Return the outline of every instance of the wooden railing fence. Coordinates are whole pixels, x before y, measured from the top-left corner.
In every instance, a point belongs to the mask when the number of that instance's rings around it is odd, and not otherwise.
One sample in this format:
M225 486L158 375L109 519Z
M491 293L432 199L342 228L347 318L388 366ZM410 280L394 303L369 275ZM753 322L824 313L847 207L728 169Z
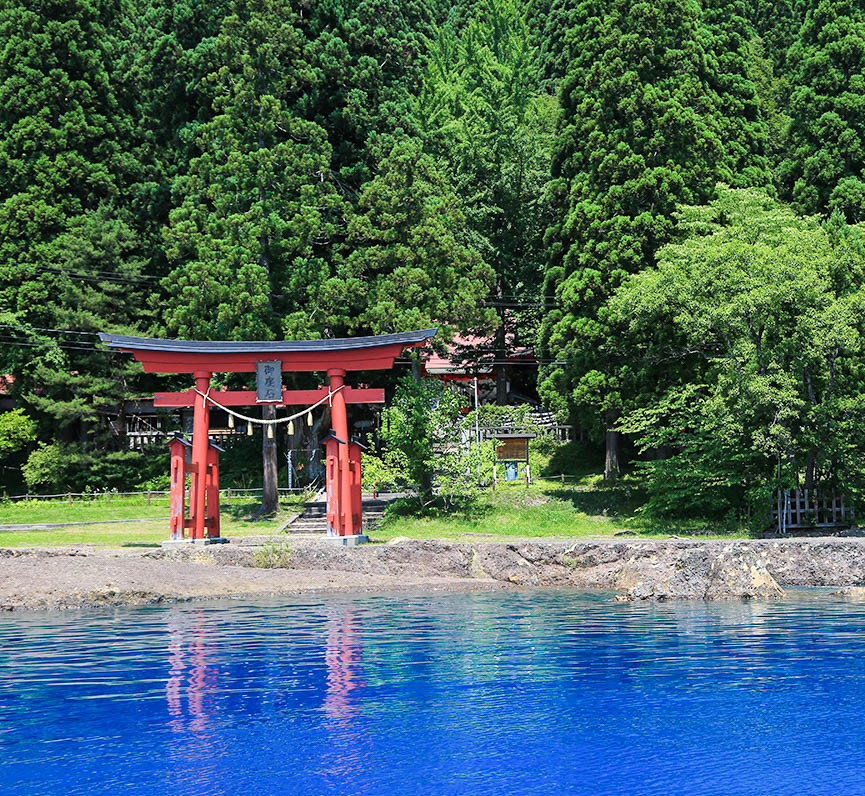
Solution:
M787 530L813 528L843 527L851 525L855 520L853 508L845 503L844 495L836 492L822 493L814 489L794 489L792 490L779 490L776 497L776 505L773 511L773 517L778 531L785 534Z

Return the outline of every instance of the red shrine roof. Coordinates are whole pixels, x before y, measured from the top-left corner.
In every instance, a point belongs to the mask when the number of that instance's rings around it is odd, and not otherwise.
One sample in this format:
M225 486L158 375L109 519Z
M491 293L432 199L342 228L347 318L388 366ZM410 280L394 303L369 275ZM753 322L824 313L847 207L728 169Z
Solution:
M223 372L254 372L256 361L268 359L281 360L284 369L298 371L316 371L338 368L349 370L388 369L405 348L421 346L437 333L437 328L400 333L363 337L292 341L194 341L136 337L99 333L100 339L109 348L133 353L146 372L169 373L192 373L196 371Z
M515 334L509 331L506 336L505 349L506 353L496 349L494 338L471 335L455 335L452 342L446 345L446 353L442 356L431 350L425 357L425 369L428 374L445 378L466 375L490 376L503 362L515 362L535 358L531 347L515 345ZM472 358L469 363L463 360L465 354Z

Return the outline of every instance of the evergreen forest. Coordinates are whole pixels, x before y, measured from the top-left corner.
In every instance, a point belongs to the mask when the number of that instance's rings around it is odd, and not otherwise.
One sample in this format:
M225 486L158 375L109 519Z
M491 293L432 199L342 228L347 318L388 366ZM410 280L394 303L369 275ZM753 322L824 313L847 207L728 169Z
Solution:
M651 512L666 516L753 516L767 510L776 488L825 486L865 501L865 5L850 0L0 0L0 385L17 409L0 414L0 487L45 490L141 484L165 470L165 459L130 450L121 433L125 398L173 387L98 345L97 332L197 339L306 339L385 333L439 326L441 343L467 334L487 339L502 360L513 346L531 346L539 363L535 389L543 406L580 429L604 456L605 478L639 477Z

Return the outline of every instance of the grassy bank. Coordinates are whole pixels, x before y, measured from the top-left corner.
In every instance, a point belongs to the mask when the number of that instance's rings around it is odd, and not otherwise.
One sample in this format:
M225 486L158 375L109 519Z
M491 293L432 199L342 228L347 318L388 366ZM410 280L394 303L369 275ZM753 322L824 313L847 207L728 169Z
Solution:
M64 500L32 500L0 503L0 525L49 525L69 523L59 528L36 528L28 530L0 531L0 547L37 546L58 546L92 544L113 547L157 547L167 536L169 509L167 497L152 497L149 503L145 495L113 497L109 500L104 494L89 500L69 503ZM220 515L222 536L245 536L275 533L297 510L298 499L281 499L280 511L276 517L259 518L255 515L261 502L258 496L233 496L229 505L223 503ZM79 526L73 523L98 523Z
M704 520L682 521L659 521L641 517L636 509L640 502L639 498L632 490L622 487L563 487L559 481L540 479L529 487L513 484L500 487L498 491L485 493L467 507L447 512L431 512L422 516L409 513L414 507L406 505L403 512L397 504L389 511L382 525L374 531L374 537L385 541L397 537L420 538L465 538L471 536L483 536L493 538L524 537L587 537L610 536L617 534L654 538L674 536L696 536L700 538L733 537L745 538L749 535L743 528L728 528Z
M391 506L382 524L370 533L375 540L386 541L397 537L465 540L469 538L502 539L518 537L602 537L621 533L648 538L661 538L670 536L741 537L748 535L741 529L724 527L704 521L665 522L641 517L637 511L641 497L629 487L563 486L559 480L540 479L527 488L521 483L503 485L495 492L486 492L457 510L418 512L418 506L407 502ZM113 497L110 502L103 496L90 501L70 504L64 501L33 501L0 504L0 525L69 523L114 520L118 522L17 531L0 531L0 547L94 544L113 547L154 547L167 537L168 500L152 498L149 506L145 496ZM221 516L222 536L268 535L275 533L299 507L286 500L277 518L256 518L259 499L253 496L233 499L231 505L223 505Z

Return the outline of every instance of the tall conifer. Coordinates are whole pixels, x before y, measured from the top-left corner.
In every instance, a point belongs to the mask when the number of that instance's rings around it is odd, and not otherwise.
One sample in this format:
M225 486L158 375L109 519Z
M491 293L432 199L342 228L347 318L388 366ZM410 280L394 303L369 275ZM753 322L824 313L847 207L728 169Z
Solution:
M865 220L865 8L854 0L821 0L807 15L798 38L789 51L788 66L791 73L792 90L788 112L791 118L787 142L787 155L778 170L782 188L800 210L809 213L828 213L838 209L853 223Z
M329 320L316 292L329 274L329 243L338 216L338 202L330 176L330 148L324 131L313 122L302 120L292 110L292 105L314 78L304 54L298 9L288 0L236 0L223 20L212 52L213 66L203 81L213 87L212 118L194 127L194 145L198 152L185 176L174 182L175 207L165 233L168 257L175 266L165 286L171 291L166 312L166 325L173 334L210 339L267 339L276 336L317 336L327 332Z
M739 147L728 149L724 140L731 128L723 119L717 89L705 74L713 53L713 38L702 22L700 6L690 0L661 0L656 3L585 0L578 7L574 27L568 34L569 70L561 91L562 114L550 193L556 219L547 232L548 264L544 288L549 302L560 306L548 313L541 328L541 353L549 362L541 368L539 390L551 407L574 411L581 422L606 432L608 477L618 470L616 418L643 375L613 349L614 332L606 325L604 303L626 276L652 264L655 252L671 235L676 204L705 200L720 175L733 179L749 155Z
M6 344L0 347L0 372L15 375L15 388L24 405L34 407L49 423L43 424L43 436L70 442L87 439L103 447L113 434L107 420L121 408L131 368L94 349L96 330L130 330L146 322L147 295L154 286L143 272L144 259L130 209L130 195L138 170L134 155L122 149L134 130L119 65L123 34L129 21L129 4L107 0L36 0L27 3L5 2L0 10L0 104L0 164L4 176L0 187L0 321ZM68 334L55 330L78 330Z
M522 5L514 0L479 0L472 19L461 32L444 27L431 51L424 87L418 102L418 113L429 147L449 173L465 209L467 225L485 261L494 269L496 278L491 302L498 312L493 344L480 353L480 359L498 359L496 401L506 403L509 377L506 365L508 342L517 333L522 336L520 343L533 342L537 326L537 314L536 300L540 290L543 266L542 237L546 219L541 198L549 173L552 137L557 111L554 97L540 92L539 60Z

